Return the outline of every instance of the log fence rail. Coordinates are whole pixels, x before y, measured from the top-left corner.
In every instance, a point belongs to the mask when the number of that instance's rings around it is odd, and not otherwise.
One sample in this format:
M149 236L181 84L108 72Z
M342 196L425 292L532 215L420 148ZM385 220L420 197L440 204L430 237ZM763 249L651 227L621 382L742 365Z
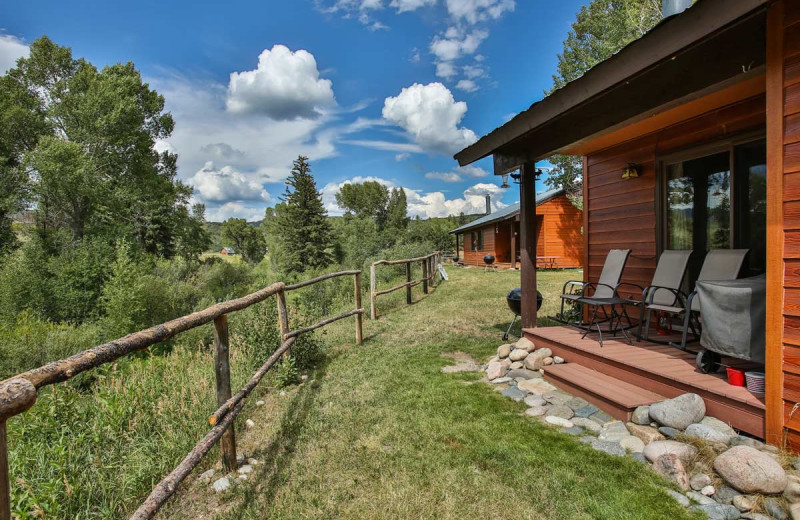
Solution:
M174 470L161 481L136 511L130 516L130 520L150 520L176 491L180 483L185 479L217 442L221 442L223 462L227 470L234 469L236 464L236 445L233 425L235 419L244 407L244 401L278 360L282 356L289 352L299 336L339 320L354 316L356 344L362 341L362 316L365 312L361 305L361 271L353 270L328 274L306 281L290 285L278 282L246 296L220 303L193 313L86 350L69 357L17 375L0 383L0 520L11 520L6 420L24 412L35 404L38 389L68 380L83 372L162 342L181 332L214 322L214 365L216 380L217 409L209 417L210 431L194 447ZM240 390L233 395L230 386L228 326L227 315L263 301L275 295L282 343ZM355 309L322 320L313 325L290 331L286 300L286 292L302 288L333 278L353 275Z
M377 300L378 296L385 295L404 288L406 289L406 304L412 304L412 296L411 289L416 286L422 284L424 294L428 294L430 286L431 289L435 284L435 276L437 272L437 267L441 261L441 253L435 252L428 255L414 258L395 260L381 260L374 262L370 265L370 316L373 320L378 318ZM377 290L377 267L381 265L391 266L398 265L405 265L405 274L406 282L387 289ZM418 280L412 280L411 270L412 264L417 263L418 261L421 265L422 271L422 278Z

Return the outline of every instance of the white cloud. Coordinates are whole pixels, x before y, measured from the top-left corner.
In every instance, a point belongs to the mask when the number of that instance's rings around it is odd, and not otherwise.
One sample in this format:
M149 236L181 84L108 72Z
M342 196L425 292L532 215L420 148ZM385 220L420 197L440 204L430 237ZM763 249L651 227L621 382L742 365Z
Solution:
M412 143L403 143L380 140L341 140L340 142L344 144L348 144L386 151L395 151L407 153L420 153L424 151L419 145Z
M399 13L414 11L418 9L423 7L435 5L438 0L392 0L389 5L397 10L398 14Z
M243 218L251 222L260 220L264 218L264 207L250 207L238 202L230 202L215 208L207 209L206 216L206 220L213 222L222 222L230 218Z
M401 162L409 158L410 157L410 153L406 152L398 154L394 157L397 162Z
M472 24L491 19L498 19L503 13L513 11L515 7L515 0L446 0L447 9L450 16L456 20L462 20Z
M450 155L477 141L477 136L471 129L458 127L467 110L467 103L455 101L451 92L442 83L431 83L426 85L416 84L403 89L398 96L386 98L382 112L383 117L404 129L411 138L425 151Z
M271 50L265 49L259 56L258 65L255 70L231 73L228 87L226 105L229 112L243 114L262 114L276 120L313 119L319 117L323 111L336 105L331 81L327 79L320 79L316 61L312 54L302 49L294 52L282 45L275 45Z
M450 172L429 172L425 174L425 178L447 182L459 182L466 178L482 178L490 175L484 169L473 165L469 165L457 168Z
M261 183L251 177L249 177L229 166L225 166L219 169L215 168L214 163L209 161L188 180L195 189L197 195L207 202L254 201L262 201L268 203L272 200Z
M484 68L478 65L465 65L463 68L464 75L469 79L475 79L487 76Z
M436 62L436 76L442 78L447 79L451 79L458 75L458 68L451 62Z
M447 62L456 60L465 55L470 55L475 53L480 45L489 35L488 31L482 30L475 30L468 32L463 32L459 29L455 27L449 27L444 35L435 37L430 45L430 52L439 60Z
M4 75L8 70L16 66L16 62L19 58L28 56L29 52L29 48L22 40L11 35L0 34L0 75Z
M336 216L340 216L344 214L344 210L336 204L335 196L344 185L349 184L357 184L372 181L380 183L390 189L397 186L394 182L382 178L371 176L364 177L362 176L357 176L341 182L330 182L323 187L320 191L323 204L329 215Z
M469 79L462 79L456 84L456 88L463 91L468 92L474 92L478 90L478 88L476 84L473 80Z

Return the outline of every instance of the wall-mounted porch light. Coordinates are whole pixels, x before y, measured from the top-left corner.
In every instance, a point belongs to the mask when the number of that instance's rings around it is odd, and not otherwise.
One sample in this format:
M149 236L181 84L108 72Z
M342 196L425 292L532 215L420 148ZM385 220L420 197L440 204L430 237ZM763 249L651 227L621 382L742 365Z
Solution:
M627 167L623 171L621 177L623 179L627 179L639 177L641 170L641 166L633 163L629 163Z

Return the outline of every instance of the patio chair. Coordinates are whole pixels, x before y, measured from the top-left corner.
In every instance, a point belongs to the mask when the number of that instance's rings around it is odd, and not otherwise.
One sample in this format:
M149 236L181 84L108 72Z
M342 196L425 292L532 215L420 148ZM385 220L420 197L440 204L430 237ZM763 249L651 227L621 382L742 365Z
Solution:
M637 336L638 341L642 340L642 329L644 323L644 338L648 339L652 312L655 305L661 305L680 308L685 306L686 296L680 289L683 283L692 250L667 250L662 252L650 285L645 288L633 283L621 283L619 287L626 286L636 287L643 293L640 301L630 300L630 304L640 306L640 313Z
M577 280L567 281L562 288L561 301L561 313L556 317L559 321L570 324L576 324L566 318L564 308L566 301L573 304L584 303L591 305L593 300L601 300L616 297L616 290L619 285L623 270L631 251L630 249L615 249L609 251L597 283L586 283ZM591 290L591 295L586 292Z
M693 336L693 341L699 340L701 306L699 301L696 297L696 291L690 292L683 305L667 304L655 301L655 294L660 291L654 291L649 300L642 305L648 314L648 328L649 326L649 316L652 311L664 312L670 315L683 315L683 326L680 344L670 343L670 345L686 351L689 330L691 329ZM737 278L745 257L750 249L717 249L709 251L705 258L700 272L696 281L716 281L733 280ZM649 331L646 326L645 333L646 339Z

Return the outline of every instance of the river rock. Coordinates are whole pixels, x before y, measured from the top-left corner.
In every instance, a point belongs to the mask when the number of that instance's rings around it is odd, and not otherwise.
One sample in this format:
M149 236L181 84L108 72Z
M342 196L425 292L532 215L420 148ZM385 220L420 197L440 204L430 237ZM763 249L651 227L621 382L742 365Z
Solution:
M556 390L549 392L543 394L542 397L549 403L555 405L566 405L567 401L568 403L572 397L572 396L557 389Z
M548 409L546 407L538 406L532 406L525 411L525 414L529 416L536 417L544 416L547 412Z
M788 483L783 493L784 498L791 504L800 503L800 477L793 475L788 475Z
M689 499L684 495L678 492L671 490L666 490L667 494L668 494L678 502L681 506L685 507L689 507L691 503Z
M205 483L209 483L216 473L216 470L212 468L200 474L199 477L200 480Z
M629 436L622 438L619 442L622 447L631 452L642 453L645 445L640 439L630 434Z
M624 448L621 447L619 443L597 439L593 439L591 442L591 446L596 450L604 452L611 455L620 456L625 456L626 452Z
M709 496L709 497L714 495L716 491L715 487L713 485L709 485L704 487L700 490L701 495Z
M705 415L706 408L702 398L696 394L691 393L687 393L671 399L652 404L649 411L650 417L661 425L675 428L680 430L684 430L691 424L701 421Z
M553 406L549 409L548 415L559 417L569 420L575 415L571 408L561 405Z
M229 490L231 486L230 480L226 477L222 477L213 483L213 488L215 492L219 493L223 493Z
M529 394L524 400L524 402L527 406L532 407L537 406L542 407L546 406L546 402L540 395L534 394Z
M579 408L575 410L575 416L580 417L587 418L598 412L599 410L596 406L589 404L589 405Z
M498 385L504 383L509 383L514 380L512 378L507 376L502 376L504 377L499 377L494 379L490 381L492 384L496 384Z
M554 361L552 357L547 357L542 360L542 365L545 366L549 366L554 364Z
M686 493L687 497L698 504L703 505L716 504L717 502L713 499L704 495L703 495L698 492L691 491Z
M524 361L525 367L531 370L537 370L541 369L544 365L544 360L549 357L551 357L552 351L548 348L542 348L531 353L526 357Z
M589 403L584 399L580 397L573 397L566 402L565 405L571 408L573 411L589 405Z
M774 520L770 517L759 513L750 512L741 515L741 518L745 520Z
M594 421L590 419L576 416L570 419L570 420L574 425L585 429L594 433L598 433L601 431L602 427Z
M682 462L678 456L674 454L668 453L658 457L653 463L653 468L657 473L674 482L684 491L689 491L690 487L689 478Z
M537 371L533 371L523 368L510 369L507 375L512 378L534 379L541 379L542 375Z
M692 506L690 510L704 512L709 520L736 520L740 518L740 512L734 507L730 505L720 504L713 504Z
M529 355L528 351L521 349L515 349L510 352L508 357L512 362L525 360L524 359Z
M624 438L630 436L625 424L620 421L611 421L603 426L601 433L599 435L599 439L608 441L619 442Z
M735 446L724 452L716 458L713 465L715 470L726 482L739 491L745 493L777 494L783 492L788 483L787 474L778 463L767 454L747 446Z
M516 370L521 369L525 366L524 365L521 361L515 361L510 364L508 368L511 372L511 370Z
M559 356L553 356L554 365L555 364L561 364L565 363L565 359Z
M614 418L608 414L602 411L599 411L589 417L597 422L601 425L603 425L608 422L614 420Z
M698 491L711 484L712 480L710 476L704 473L699 473L692 476L690 480L690 486L693 490Z
M646 445L654 441L666 439L658 430L649 426L644 426L632 423L627 423L626 425L629 432L641 440Z
M713 442L720 442L725 444L729 443L731 436L711 426L700 423L695 423L688 426L684 432L685 435L699 438Z
M706 425L730 437L737 435L736 431L728 424L716 418L709 416L705 416L700 422L700 424Z
M645 447L643 452L646 458L652 462L662 455L670 453L677 455L683 462L691 462L697 454L697 449L690 445L676 441L666 440L661 441L655 441L650 443Z
M789 520L789 513L783 505L778 499L773 498L769 498L764 501L764 508L769 515L778 520Z
M633 411L630 421L638 425L648 425L651 423L650 412L649 414L650 406L639 406Z
M571 428L575 425L570 421L561 417L551 415L547 415L545 419L547 423L566 428Z
M486 371L486 375L489 380L493 380L505 375L506 369L504 365L500 362L491 362L488 366Z
M510 398L518 402L523 400L528 393L516 387L510 387L502 391L502 395Z
M534 343L527 338L523 337L518 340L514 345L516 348L525 350L529 352L534 351L535 347Z
M658 427L658 431L668 439L673 439L682 433L681 431L671 427L662 426Z
M738 435L731 437L730 442L731 446L737 446L742 445L751 447L759 450L765 446L764 443L756 439L741 435Z
M541 379L530 379L521 382L517 385L520 389L536 395L542 395L553 391L556 387L548 382Z
M497 351L497 355L500 359L507 358L511 352L513 346L509 344L505 344L498 347Z
M732 504L734 498L742 494L727 484L723 484L718 486L715 494L715 498L718 502L726 504Z
M251 429L255 427L255 422L250 419L248 419L245 421L245 425L247 429Z
M742 512L747 512L751 510L755 506L751 498L743 495L739 495L734 497L732 501L732 505Z

